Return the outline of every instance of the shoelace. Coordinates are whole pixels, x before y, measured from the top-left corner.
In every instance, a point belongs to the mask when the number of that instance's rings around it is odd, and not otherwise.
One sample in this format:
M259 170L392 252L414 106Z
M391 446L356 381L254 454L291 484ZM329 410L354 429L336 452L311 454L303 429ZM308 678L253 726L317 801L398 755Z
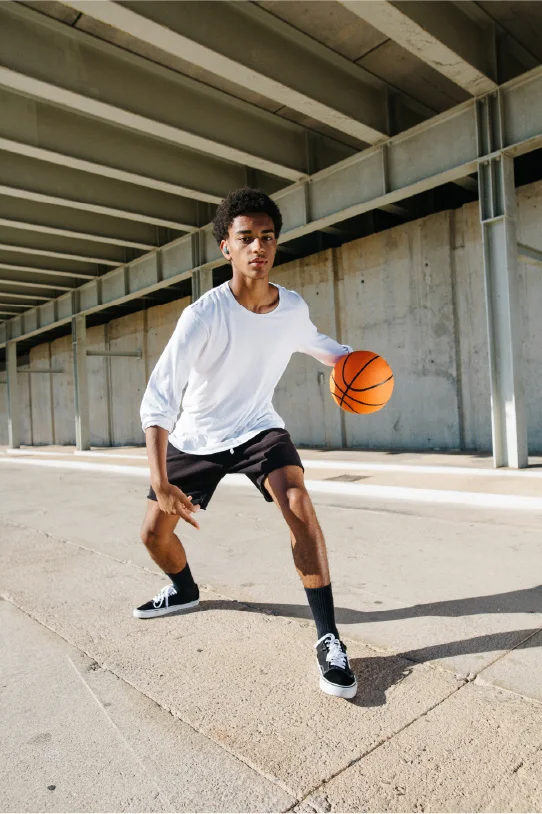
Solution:
M340 641L331 635L324 640L328 650L328 653L326 659L330 666L346 670L348 662L346 653L342 649Z
M165 603L165 607L167 608L169 604L169 597L176 594L176 588L171 584L163 587L160 591L153 599L153 607L158 610Z

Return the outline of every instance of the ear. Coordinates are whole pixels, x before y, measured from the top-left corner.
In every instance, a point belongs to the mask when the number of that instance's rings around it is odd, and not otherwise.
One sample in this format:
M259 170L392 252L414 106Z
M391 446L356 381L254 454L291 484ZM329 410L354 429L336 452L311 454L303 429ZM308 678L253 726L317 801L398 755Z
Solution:
M229 251L227 244L225 240L222 240L220 244L220 248L223 254L227 260L230 260L230 256Z

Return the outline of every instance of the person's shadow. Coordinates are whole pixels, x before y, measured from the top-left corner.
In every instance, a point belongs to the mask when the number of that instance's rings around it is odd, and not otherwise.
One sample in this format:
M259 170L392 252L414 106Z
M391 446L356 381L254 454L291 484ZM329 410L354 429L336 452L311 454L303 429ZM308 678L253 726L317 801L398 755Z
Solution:
M392 655L351 659L351 666L358 680L359 690L352 703L362 707L383 706L386 702L386 692L409 675L416 664L454 656L514 649L518 650L542 646L542 636L534 635L542 632L542 625L537 627L491 634L415 649ZM336 606L336 621L339 626L367 622L393 621L424 616L444 616L455 617L494 613L542 613L542 585L505 593L422 604L397 609L361 611ZM234 610L312 620L308 605L249 602L239 602L231 600L205 600L200 603L199 610Z

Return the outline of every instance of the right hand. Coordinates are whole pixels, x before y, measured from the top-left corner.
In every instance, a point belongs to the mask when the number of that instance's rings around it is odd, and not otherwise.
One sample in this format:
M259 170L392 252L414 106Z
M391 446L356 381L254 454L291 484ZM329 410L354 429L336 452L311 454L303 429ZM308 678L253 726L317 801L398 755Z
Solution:
M190 496L185 495L182 490L170 483L164 486L154 489L159 507L164 512L169 515L177 515L197 529L200 529L199 525L192 515L200 509L199 505L194 505Z

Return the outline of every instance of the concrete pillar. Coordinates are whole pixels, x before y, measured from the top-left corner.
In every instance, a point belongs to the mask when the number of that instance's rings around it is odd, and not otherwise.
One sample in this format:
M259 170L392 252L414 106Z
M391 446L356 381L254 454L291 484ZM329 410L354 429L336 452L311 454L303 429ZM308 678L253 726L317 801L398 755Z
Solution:
M212 270L206 269L198 269L192 273L191 283L192 281L192 302L195 302L203 294L213 288L213 274Z
M7 344L7 350L6 359L7 363L8 419L8 443L10 448L20 448L20 409L18 389L18 378L17 365L16 342L10 340Z
M486 307L490 369L493 452L495 467L523 468L527 466L528 458L525 401L521 377L521 335L516 226L516 198L513 159L500 150L502 143L502 109L497 95L486 99L481 119L483 152L493 154L491 158L480 161L478 171L484 264Z
M72 319L72 339L75 403L75 416L76 446L78 450L86 450L90 448L89 409L88 394L86 327L86 316L77 316Z

